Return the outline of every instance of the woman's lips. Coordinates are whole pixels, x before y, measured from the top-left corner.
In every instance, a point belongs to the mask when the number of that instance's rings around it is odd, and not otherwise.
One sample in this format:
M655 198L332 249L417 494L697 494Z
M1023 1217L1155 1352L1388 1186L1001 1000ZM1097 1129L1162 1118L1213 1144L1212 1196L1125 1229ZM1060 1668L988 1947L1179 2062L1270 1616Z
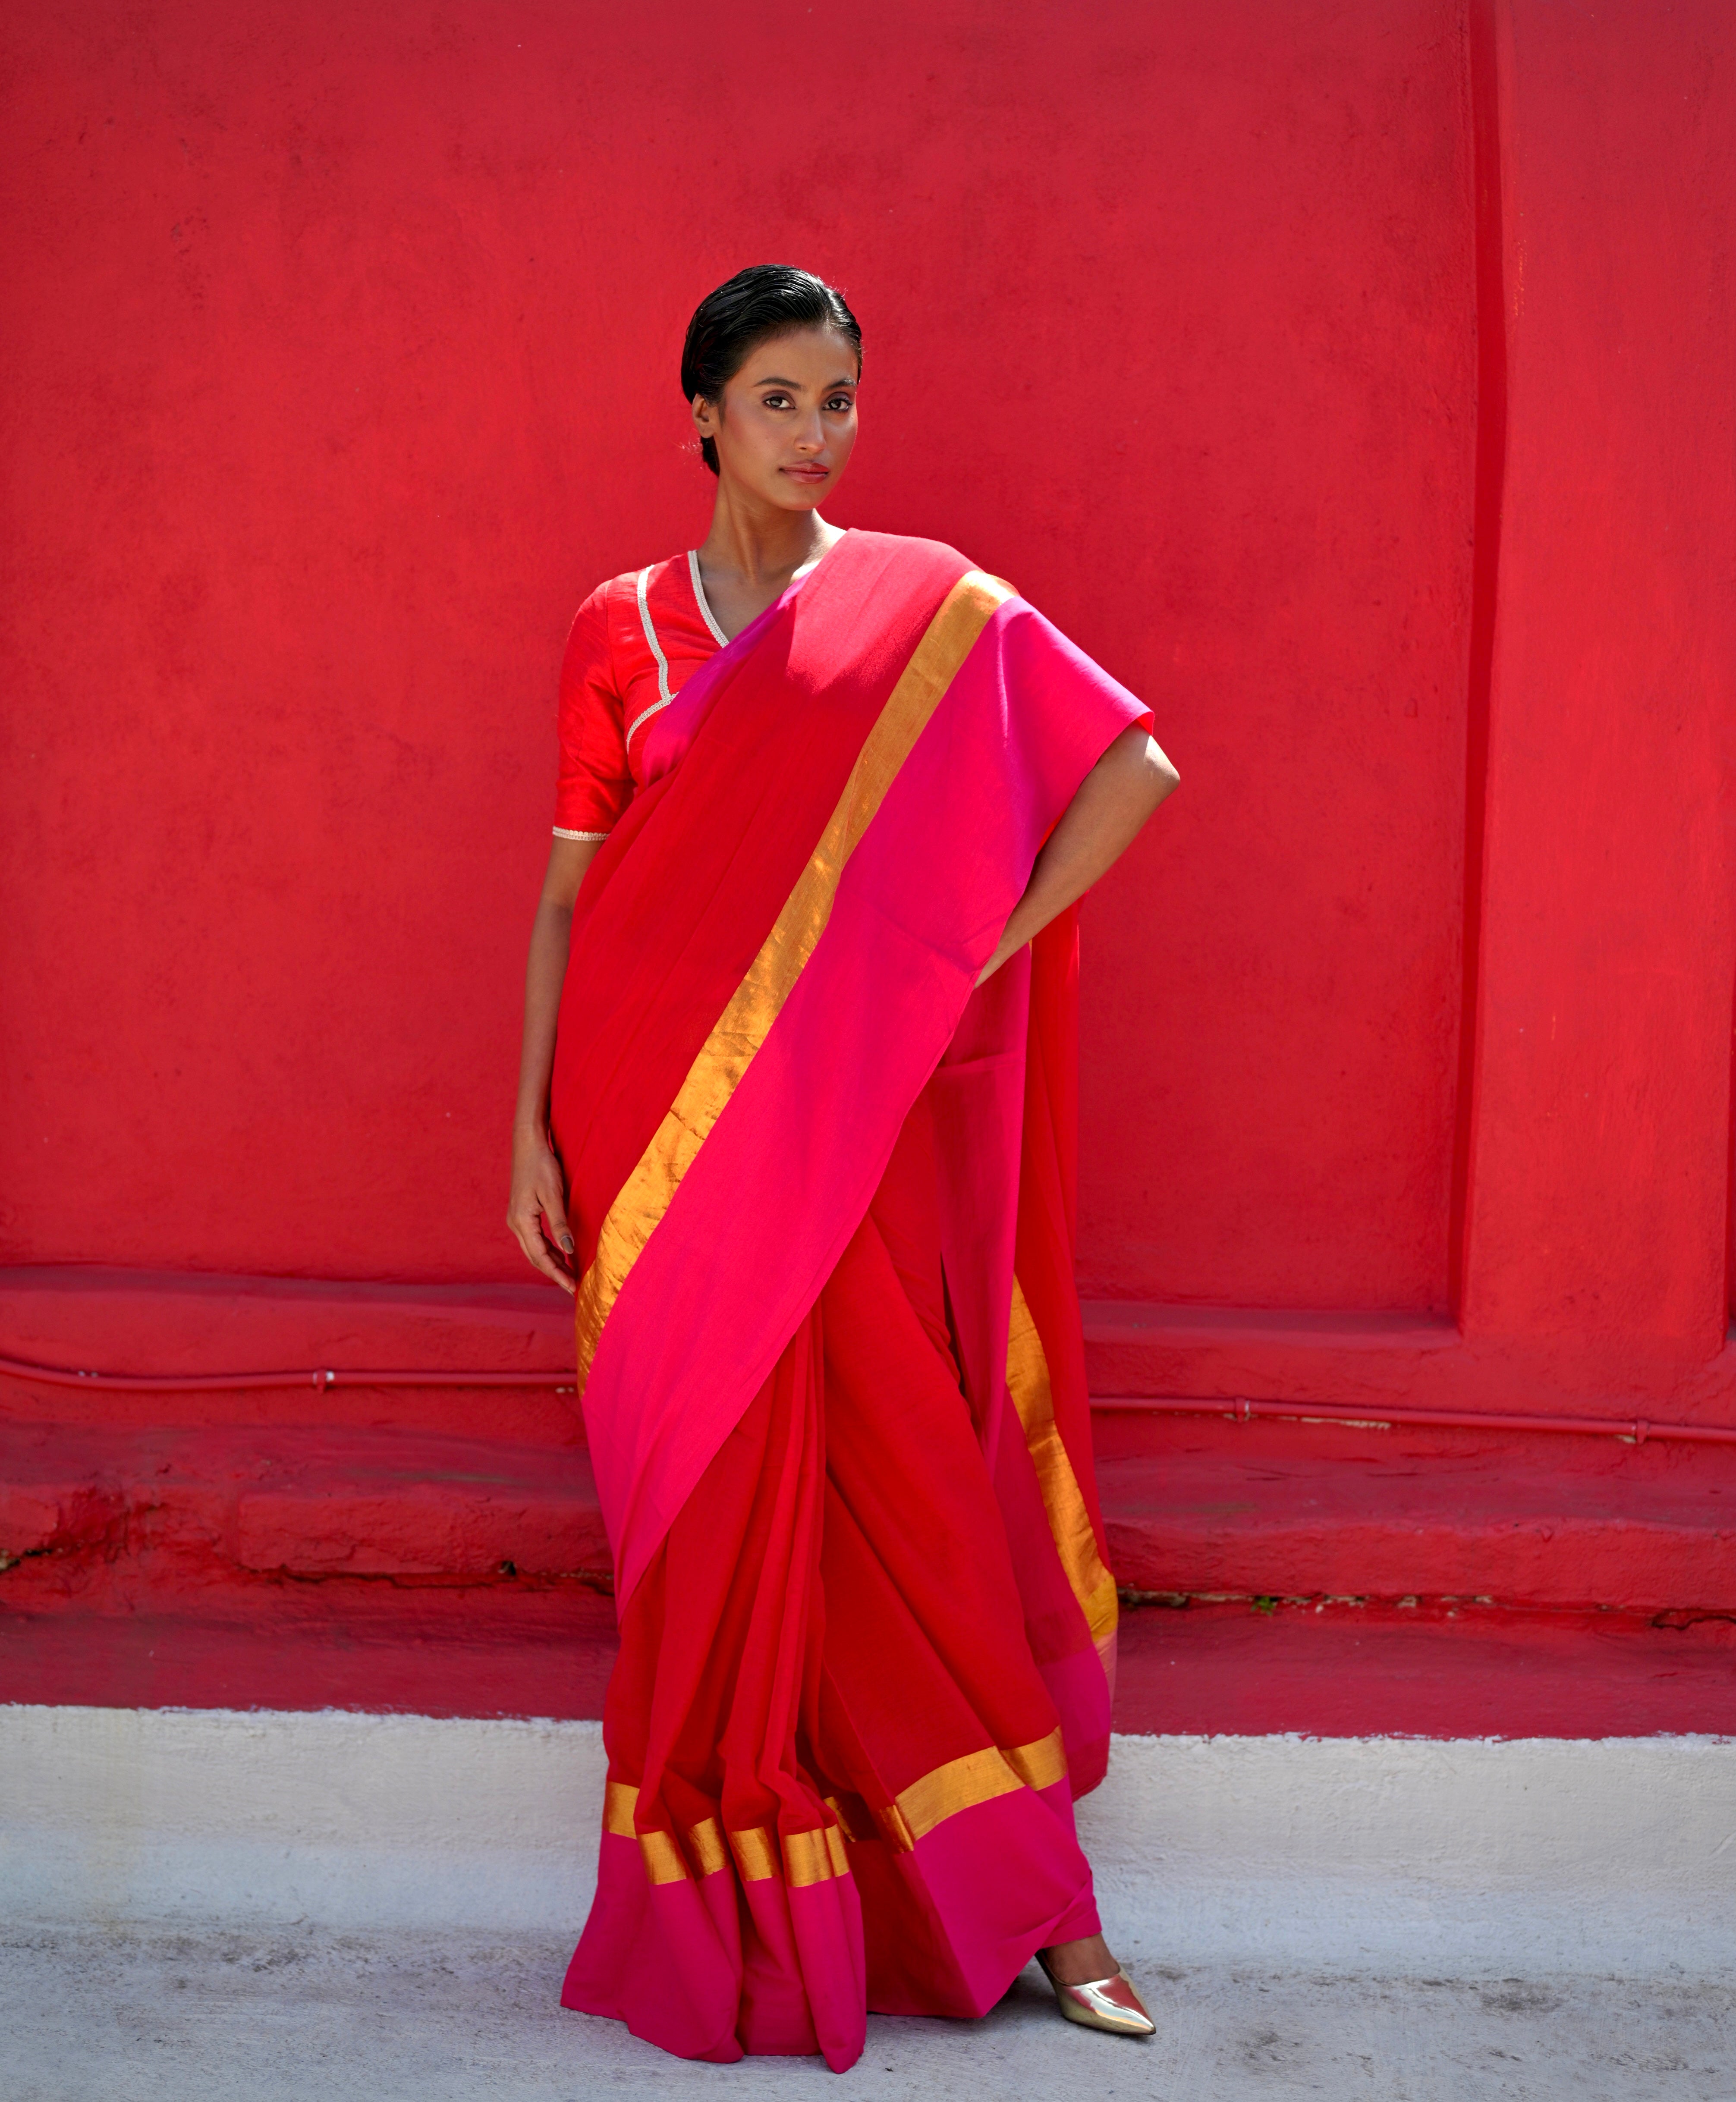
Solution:
M791 466L781 470L796 478L810 481L821 481L829 477L830 468L816 466Z

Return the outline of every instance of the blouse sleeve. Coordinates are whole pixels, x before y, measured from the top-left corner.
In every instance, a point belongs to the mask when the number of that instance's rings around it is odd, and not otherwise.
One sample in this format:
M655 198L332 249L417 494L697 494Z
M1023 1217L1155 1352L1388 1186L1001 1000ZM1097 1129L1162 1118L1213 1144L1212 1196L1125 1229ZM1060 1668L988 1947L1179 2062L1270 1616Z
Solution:
M558 716L559 769L553 830L556 836L585 840L605 838L630 801L634 789L624 746L622 698L616 690L610 644L606 585L593 592L578 610L566 645L560 680Z

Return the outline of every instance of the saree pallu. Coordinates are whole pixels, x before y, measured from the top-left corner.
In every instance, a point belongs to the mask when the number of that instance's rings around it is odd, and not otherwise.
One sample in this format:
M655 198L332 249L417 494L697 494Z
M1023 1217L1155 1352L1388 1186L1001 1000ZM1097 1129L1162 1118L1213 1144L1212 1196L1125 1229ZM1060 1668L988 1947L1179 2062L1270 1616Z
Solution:
M867 2011L975 2016L995 2002L1037 1949L1097 1931L1089 1869L1074 1838L1071 1803L1104 1772L1112 1684L1115 1602L1094 1498L1070 1216L1077 938L1071 913L974 991L1047 833L1110 741L1149 714L1005 586L937 543L855 532L695 676L650 729L645 787L596 858L579 895L558 1034L551 1111L579 1246L578 1357L587 1434L615 1554L622 1650L605 1706L609 1771L597 1894L562 1996L684 2056L820 2051L839 2070L860 2055Z

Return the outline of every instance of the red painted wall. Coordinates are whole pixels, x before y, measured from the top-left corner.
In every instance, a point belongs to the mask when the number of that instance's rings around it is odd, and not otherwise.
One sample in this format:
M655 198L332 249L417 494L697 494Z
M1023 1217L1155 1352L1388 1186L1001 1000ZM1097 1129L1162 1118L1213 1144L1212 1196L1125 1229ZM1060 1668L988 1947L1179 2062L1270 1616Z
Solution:
M1154 707L1185 788L1088 908L1081 1281L1097 1296L1246 1314L1168 1316L1169 1355L1100 1358L1099 1384L1183 1392L1419 1390L1547 1408L1618 1391L1736 1419L1725 1358L1732 1010L1729 220L1736 25L1723 5L1410 0L1000 8L881 0L845 20L790 3L730 19L690 6L129 4L35 8L6 28L9 431L0 1261L438 1282L522 1276L499 1222L522 951L550 819L553 676L570 610L597 578L695 541L708 501L674 384L679 330L695 299L745 259L801 259L845 285L868 330L864 439L838 518L948 537L1019 585Z
M1503 18L1507 442L1491 689L1476 1080L1472 1104L1464 1328L1473 1337L1522 1340L1564 1378L1615 1383L1718 1351L1729 1323L1726 1280L1736 757L1736 471L1730 237L1736 187L1736 18L1726 7L1582 8L1525 4Z
M1454 6L1026 8L876 7L845 28L801 7L757 8L724 36L707 10L490 5L242 10L179 0L147 11L88 4L14 24L12 344L24 399L11 499L26 525L8 680L20 749L11 785L7 1067L20 1075L0 1164L10 1258L402 1279L517 1278L499 1220L522 947L549 822L553 672L571 606L598 577L695 541L708 509L673 379L681 328L695 298L744 259L797 257L847 286L868 337L865 435L839 517L949 538L1020 586L1156 707L1188 791L1092 910L1085 1275L1110 1292L1227 1302L1443 1307L1457 999L1474 347L1463 29Z

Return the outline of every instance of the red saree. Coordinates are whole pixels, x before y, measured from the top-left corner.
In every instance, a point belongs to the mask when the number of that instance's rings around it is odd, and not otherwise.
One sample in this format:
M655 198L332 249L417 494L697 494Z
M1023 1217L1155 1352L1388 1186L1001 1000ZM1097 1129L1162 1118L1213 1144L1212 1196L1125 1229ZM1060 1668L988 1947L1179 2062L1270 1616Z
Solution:
M686 2057L820 2051L836 2070L859 2055L867 2011L980 2015L1041 1947L1097 1931L1089 1869L1074 1840L1071 1800L1101 1779L1107 1755L1116 1608L1094 1497L1071 1244L1074 925L1070 914L973 993L1046 835L1107 744L1148 712L1010 591L938 543L850 532L803 582L693 676L649 733L646 784L593 862L577 904L551 1100L582 1270L576 1323L586 1429L615 1556L623 1649L605 1706L609 1776L597 1894L562 1996Z

